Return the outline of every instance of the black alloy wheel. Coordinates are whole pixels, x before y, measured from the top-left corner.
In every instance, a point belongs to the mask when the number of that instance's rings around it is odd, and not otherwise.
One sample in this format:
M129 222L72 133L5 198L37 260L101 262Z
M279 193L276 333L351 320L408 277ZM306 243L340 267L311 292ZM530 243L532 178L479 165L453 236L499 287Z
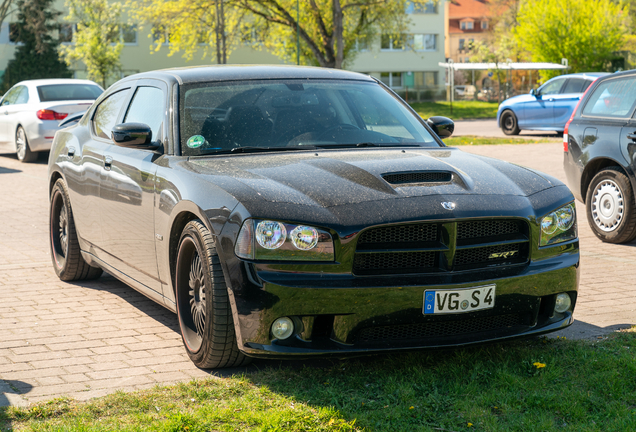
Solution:
M19 160L24 163L33 162L37 159L38 153L30 150L26 133L23 127L19 126L16 131L15 141L16 145L16 154Z
M51 192L49 234L52 260L57 275L61 280L68 281L94 279L99 277L102 273L102 269L90 266L82 257L78 240L67 190L63 180L58 178Z
M231 308L224 276L211 233L199 220L193 220L186 225L182 233L178 249L176 273L176 302L179 324L185 348L190 358L196 366L204 369L241 366L248 363L249 359L238 350L237 342Z
M606 168L595 175L590 183L586 196L586 210L588 221L595 235L604 242L613 243L625 243L630 242L636 238L636 207L632 187L627 177L618 166Z
M501 128L505 135L518 135L520 131L516 115L510 110L503 111L501 118Z

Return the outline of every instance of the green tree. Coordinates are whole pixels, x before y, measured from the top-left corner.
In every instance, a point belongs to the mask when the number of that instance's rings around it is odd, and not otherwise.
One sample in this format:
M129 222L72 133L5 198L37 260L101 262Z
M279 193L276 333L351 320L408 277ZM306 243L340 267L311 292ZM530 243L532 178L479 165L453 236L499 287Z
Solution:
M176 0L167 2L163 0L139 0L135 3L134 14L138 21L149 23L155 40L155 50L159 50L165 39L169 39L169 55L179 52L183 52L186 59L190 59L202 49L204 57L215 52L217 64L225 64L229 55L238 44L245 40L245 27L241 25L245 13L239 9L235 7L236 0Z
M20 81L29 79L52 78L70 78L72 74L65 64L59 60L57 52L57 41L53 39L51 35L58 27L55 20L61 13L50 10L53 0L19 0L16 5L19 11L14 34L18 43L14 57L9 61L5 70L0 88L4 92Z
M622 48L626 31L626 25L629 19L627 8L610 0L535 0L522 3L517 17L518 25L514 31L515 39L530 53L532 61L560 63L562 58L568 59L570 72L606 71L610 69L614 52ZM543 71L542 78L546 79L558 73L558 71Z
M76 25L76 31L74 35L72 44L60 47L60 56L70 65L80 61L85 64L89 79L99 82L106 88L106 79L121 70L120 55L123 46L120 36L120 19L122 7L120 3L103 0L67 0L66 5L69 11L66 20Z
M381 34L400 35L406 31L409 23L407 8L411 2L417 7L427 4L429 0L180 0L168 2L160 0L138 0L136 7L138 17L149 23L156 29L161 29L169 35L171 53L182 50L189 59L204 43L208 50L216 50L218 63L226 62L228 53L239 43L251 42L268 49L281 58L296 63L298 45L301 63L341 69L346 61L355 57L357 43L369 43Z

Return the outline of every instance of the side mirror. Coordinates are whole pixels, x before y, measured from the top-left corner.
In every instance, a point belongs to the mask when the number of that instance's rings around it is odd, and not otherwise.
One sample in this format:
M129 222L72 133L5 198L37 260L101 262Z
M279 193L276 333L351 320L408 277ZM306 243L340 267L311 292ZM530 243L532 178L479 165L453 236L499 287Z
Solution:
M533 88L533 89L530 90L530 94L536 97L537 95L537 90Z
M441 139L447 138L451 136L454 131L454 122L450 119L446 117L438 116L433 116L426 120L426 122Z
M142 149L153 150L159 147L156 143L152 143L152 130L148 125L141 123L124 123L122 124L115 125L111 133L112 140L118 145L124 147L128 147Z

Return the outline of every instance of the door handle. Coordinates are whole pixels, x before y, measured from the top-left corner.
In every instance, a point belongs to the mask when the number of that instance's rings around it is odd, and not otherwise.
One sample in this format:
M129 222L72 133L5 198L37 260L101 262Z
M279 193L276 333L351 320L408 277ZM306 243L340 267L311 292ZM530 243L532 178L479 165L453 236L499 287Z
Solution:
M555 100L554 98L550 98L550 99L547 100L551 102Z
M71 147L68 148L67 154L69 158L73 158L75 154L76 151L75 148L71 146Z
M105 156L104 159L104 169L108 171L112 170L111 169L112 163L112 157L108 156Z

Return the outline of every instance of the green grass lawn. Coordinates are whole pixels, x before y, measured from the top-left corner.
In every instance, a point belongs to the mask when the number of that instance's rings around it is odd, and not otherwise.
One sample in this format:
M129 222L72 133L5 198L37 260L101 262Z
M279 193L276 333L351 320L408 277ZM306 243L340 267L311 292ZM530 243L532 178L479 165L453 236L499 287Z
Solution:
M527 144L550 143L560 142L561 138L500 138L492 137L470 136L449 137L442 141L448 146L479 145L517 144Z
M279 431L509 431L636 431L636 333L625 332L597 341L574 341L546 338L453 350L438 350L378 356L356 359L313 362L305 366L302 361L262 364L256 363L257 371L224 378L219 377L128 394L119 393L85 403L64 399L38 404L28 409L8 408L0 410L0 430L67 431Z
M448 117L454 120L475 119L488 118L495 119L497 114L498 104L495 102L471 101L455 101L452 105L452 114L451 111L450 102L442 101L437 102L423 102L410 104L415 111L423 118L426 119L432 116L443 116Z

